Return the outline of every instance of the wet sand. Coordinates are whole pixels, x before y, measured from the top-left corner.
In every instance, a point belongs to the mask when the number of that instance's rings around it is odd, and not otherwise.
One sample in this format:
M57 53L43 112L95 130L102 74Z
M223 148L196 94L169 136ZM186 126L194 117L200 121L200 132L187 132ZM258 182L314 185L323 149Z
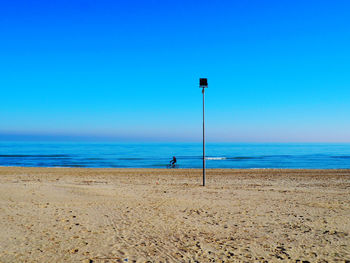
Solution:
M350 260L350 170L244 170L218 169L208 170L206 187L201 186L201 170L187 169L172 170L140 169L23 168L0 167L0 262L227 262L329 262Z

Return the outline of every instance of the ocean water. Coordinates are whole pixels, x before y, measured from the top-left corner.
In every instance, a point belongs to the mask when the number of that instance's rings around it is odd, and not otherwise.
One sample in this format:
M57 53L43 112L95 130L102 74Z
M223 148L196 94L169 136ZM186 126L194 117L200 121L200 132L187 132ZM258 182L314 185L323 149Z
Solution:
M178 158L178 168L202 168L202 145L198 143L101 143L63 142L0 142L0 166L54 167L109 167L132 168L165 168L174 155ZM310 143L306 144L288 143L269 143L265 144L237 143L206 143L206 168L304 168L319 169L350 168L350 144L322 144Z

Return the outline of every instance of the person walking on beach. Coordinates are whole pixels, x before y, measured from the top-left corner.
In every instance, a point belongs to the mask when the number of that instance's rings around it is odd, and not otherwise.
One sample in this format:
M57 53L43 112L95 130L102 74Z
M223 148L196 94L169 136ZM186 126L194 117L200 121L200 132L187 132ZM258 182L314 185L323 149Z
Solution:
M170 162L170 166L173 167L175 167L175 164L177 161L175 156L173 156L173 158Z

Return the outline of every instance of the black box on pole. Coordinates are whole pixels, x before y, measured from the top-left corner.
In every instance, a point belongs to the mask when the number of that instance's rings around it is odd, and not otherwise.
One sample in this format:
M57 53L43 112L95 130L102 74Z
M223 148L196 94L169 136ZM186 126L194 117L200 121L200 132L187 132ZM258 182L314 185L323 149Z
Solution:
M207 88L208 87L208 83L207 78L200 78L200 83L199 84L200 88Z

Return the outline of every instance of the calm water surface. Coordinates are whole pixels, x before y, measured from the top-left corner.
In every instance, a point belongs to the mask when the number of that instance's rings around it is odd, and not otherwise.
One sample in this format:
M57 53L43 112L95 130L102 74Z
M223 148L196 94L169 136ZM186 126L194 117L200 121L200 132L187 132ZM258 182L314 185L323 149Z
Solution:
M177 157L179 168L200 168L202 164L202 145L197 143L91 143L71 142L67 143L59 142L0 142L0 166L60 167L103 167L156 168L166 168L173 155ZM327 169L340 168L350 168L350 144L243 144L221 143L206 143L207 168L323 168Z

